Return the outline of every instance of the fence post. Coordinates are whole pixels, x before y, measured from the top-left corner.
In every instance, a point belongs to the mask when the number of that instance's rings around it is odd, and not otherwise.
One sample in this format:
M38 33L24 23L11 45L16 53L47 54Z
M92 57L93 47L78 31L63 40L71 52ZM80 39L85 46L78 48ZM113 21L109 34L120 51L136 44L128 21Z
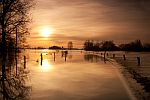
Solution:
M141 64L140 57L137 57L138 65L139 67Z
M68 51L65 51L65 62L67 57Z
M126 59L126 58L124 54L123 57L125 61Z
M65 62L66 60L67 54L65 54Z
M43 57L41 52L41 54L41 66L42 64Z
M104 61L106 61L106 50L104 53Z
M26 56L24 56L24 69L26 69Z
M61 51L62 54L61 57L65 56L64 55L64 51Z
M54 62L55 60L55 51L54 53Z

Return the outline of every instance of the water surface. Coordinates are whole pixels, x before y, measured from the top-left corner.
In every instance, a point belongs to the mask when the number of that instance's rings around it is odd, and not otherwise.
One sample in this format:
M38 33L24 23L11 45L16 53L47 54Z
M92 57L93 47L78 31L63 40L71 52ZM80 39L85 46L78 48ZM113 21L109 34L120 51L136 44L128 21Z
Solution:
M131 98L121 79L120 80L120 75L117 69L111 65L111 63L102 61L103 58L102 58L83 52L81 53L80 51L76 52L72 52L70 51L67 56L67 60L66 62L64 56L63 58L61 52L57 53L56 52L56 57L54 62L54 54L49 51L45 51L44 50L43 56L43 62L41 66L40 63L40 54L42 51L34 52L36 51L29 51L28 54L28 61L27 65L30 71L31 80L32 86L31 99L34 100L42 100L40 99L47 100L78 100L130 100Z
M82 51L69 51L66 57L61 51L43 50L28 50L18 55L17 62L17 67L14 63L8 70L6 80L3 80L0 90L4 91L5 93L0 94L0 99L5 100L11 98L15 98L15 100L71 100L129 100L133 99L132 94L129 88L124 79L117 68L108 61L104 62L102 58L93 54ZM42 53L42 59L40 58Z

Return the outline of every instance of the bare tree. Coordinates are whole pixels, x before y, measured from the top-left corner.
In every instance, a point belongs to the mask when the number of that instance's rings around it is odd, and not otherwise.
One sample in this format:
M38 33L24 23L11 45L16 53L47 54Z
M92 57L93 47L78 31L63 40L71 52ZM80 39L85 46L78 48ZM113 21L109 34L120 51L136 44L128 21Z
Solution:
M0 24L1 32L0 30L2 41L2 45L5 46L6 46L8 42L10 39L10 38L14 40L15 42L16 40L16 35L19 41L20 39L20 42L25 42L25 36L29 34L29 31L28 24L30 21L29 13L29 9L31 8L33 4L33 0L1 0L0 3Z
M25 41L25 36L29 34L29 31L28 24L30 21L29 14L29 10L32 6L33 4L33 0L0 0L0 32L1 38L0 36L1 41L2 51L2 74L0 78L1 83L0 83L2 86L2 93L7 93L7 90L9 90L4 88L8 86L4 83L8 82L6 80L8 79L6 75L6 57L7 49L6 49L10 41L17 45L17 40L20 40L20 43Z
M72 41L69 41L68 44L68 48L70 51L73 47L73 45Z

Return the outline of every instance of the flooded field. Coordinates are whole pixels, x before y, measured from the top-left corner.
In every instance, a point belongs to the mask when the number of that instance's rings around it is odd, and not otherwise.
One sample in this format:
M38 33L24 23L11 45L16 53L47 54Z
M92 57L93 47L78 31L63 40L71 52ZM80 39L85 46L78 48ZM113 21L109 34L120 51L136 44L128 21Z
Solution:
M130 86L135 93L134 93L138 99L139 100L149 100L150 96L150 86L149 88L150 84L150 53L148 52L109 52L109 55L107 57L112 59L116 61L119 65L119 66L123 66L119 68L123 71L121 71L126 78L128 82L130 85ZM113 54L115 54L115 57L113 57Z
M40 99L47 100L103 100L136 100L126 80L118 68L109 61L104 61L103 58L97 55L82 51L68 51L68 55L63 55L62 51L40 50L26 50L26 51L18 55L19 56L17 60L17 67L15 63L10 63L13 65L9 68L7 68L5 80L1 80L1 84L0 91L4 91L0 95L0 100L8 100L12 98L15 100L42 100ZM13 62L16 62L15 58Z

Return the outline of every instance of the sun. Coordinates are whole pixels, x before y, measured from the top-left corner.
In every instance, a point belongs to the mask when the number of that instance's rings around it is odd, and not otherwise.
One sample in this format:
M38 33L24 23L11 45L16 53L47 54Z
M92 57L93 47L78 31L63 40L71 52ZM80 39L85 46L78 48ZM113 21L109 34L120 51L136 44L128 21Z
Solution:
M54 29L49 27L43 27L40 29L40 33L42 37L48 37L53 33Z

